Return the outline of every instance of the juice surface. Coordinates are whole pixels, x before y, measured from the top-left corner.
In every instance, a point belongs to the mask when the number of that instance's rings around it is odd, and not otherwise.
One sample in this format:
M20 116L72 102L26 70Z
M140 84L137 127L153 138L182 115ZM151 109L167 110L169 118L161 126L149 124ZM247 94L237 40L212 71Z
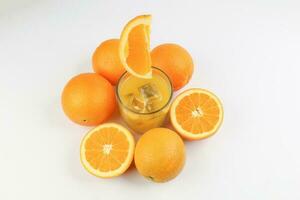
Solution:
M165 106L168 102L171 94L171 90L169 85L164 78L154 72L152 79L143 79L132 76L127 77L122 83L119 89L119 93L122 103L129 109L139 113L149 113L154 112L160 109Z

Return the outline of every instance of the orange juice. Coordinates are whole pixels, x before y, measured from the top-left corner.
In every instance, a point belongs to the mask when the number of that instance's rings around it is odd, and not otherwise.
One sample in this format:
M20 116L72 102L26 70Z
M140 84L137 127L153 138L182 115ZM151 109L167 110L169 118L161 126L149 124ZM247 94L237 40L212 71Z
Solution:
M153 68L153 74L151 79L144 79L138 78L127 73L122 76L118 84L117 89L117 94L120 111L121 115L130 128L140 133L142 133L152 128L161 126L163 123L168 112L171 98L172 96L172 87L169 79L166 74L157 68Z

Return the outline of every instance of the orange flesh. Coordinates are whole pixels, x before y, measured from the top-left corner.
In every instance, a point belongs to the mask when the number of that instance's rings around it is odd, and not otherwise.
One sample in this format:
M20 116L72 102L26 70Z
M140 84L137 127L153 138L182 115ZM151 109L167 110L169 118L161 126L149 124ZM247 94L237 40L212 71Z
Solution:
M205 94L193 93L183 98L179 103L176 109L176 119L183 129L192 133L196 134L208 132L212 130L215 127L219 120L220 109L214 99Z
M145 74L149 72L149 68L151 67L151 60L149 50L149 45L147 42L149 38L148 37L149 33L144 33L149 31L145 25L139 25L134 28L131 31L128 37L128 52L131 52L130 53L127 58L127 63L133 70L134 71L139 74Z
M93 168L100 171L105 172L114 170L120 167L125 160L127 156L129 147L129 143L126 137L116 128L104 128L94 132L87 140L85 146L85 151L86 159ZM109 151L109 153L106 152Z

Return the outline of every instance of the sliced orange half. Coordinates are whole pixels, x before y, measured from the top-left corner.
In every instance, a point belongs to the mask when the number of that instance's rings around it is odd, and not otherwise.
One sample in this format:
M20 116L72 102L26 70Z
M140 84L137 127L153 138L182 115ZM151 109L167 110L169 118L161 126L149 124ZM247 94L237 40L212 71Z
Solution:
M222 105L220 101L217 96L210 92L206 90L202 89L190 89L178 95L172 104L170 111L170 116L172 124L177 131L185 138L191 140L197 140L206 138L212 135L217 131L221 124L223 119L223 110Z
M130 165L133 159L135 143L132 135L127 129L120 125L113 123L107 123L99 126L90 131L83 139L81 145L80 153L81 161L85 169L92 174L99 177L106 178L114 177L120 175L126 171Z
M142 15L136 17L127 23L123 30L121 34L119 48L119 54L121 62L127 71L133 75L140 78L151 78L152 74L151 62L150 47L150 33L151 19L151 15Z

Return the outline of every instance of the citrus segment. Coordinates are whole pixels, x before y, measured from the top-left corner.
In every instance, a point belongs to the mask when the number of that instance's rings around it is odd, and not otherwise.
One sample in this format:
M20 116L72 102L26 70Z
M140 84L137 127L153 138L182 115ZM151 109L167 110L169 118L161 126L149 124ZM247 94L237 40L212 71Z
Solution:
M134 152L134 139L130 132L126 129L120 125L112 123L108 123L99 126L89 132L84 138L81 145L81 161L86 170L92 174L96 176L105 178L118 176L126 171L130 165L132 161Z
M151 78L151 67L150 44L150 35L151 15L142 15L136 17L129 22L127 24L124 28L121 34L120 41L119 50L119 54L121 62L127 71L133 75L137 77L144 78Z
M223 117L223 109L220 100L212 93L206 90L202 89L190 89L180 94L174 101L171 107L170 116L171 114L171 121L175 129L185 138L193 140L206 138L214 134L218 129L222 121Z

